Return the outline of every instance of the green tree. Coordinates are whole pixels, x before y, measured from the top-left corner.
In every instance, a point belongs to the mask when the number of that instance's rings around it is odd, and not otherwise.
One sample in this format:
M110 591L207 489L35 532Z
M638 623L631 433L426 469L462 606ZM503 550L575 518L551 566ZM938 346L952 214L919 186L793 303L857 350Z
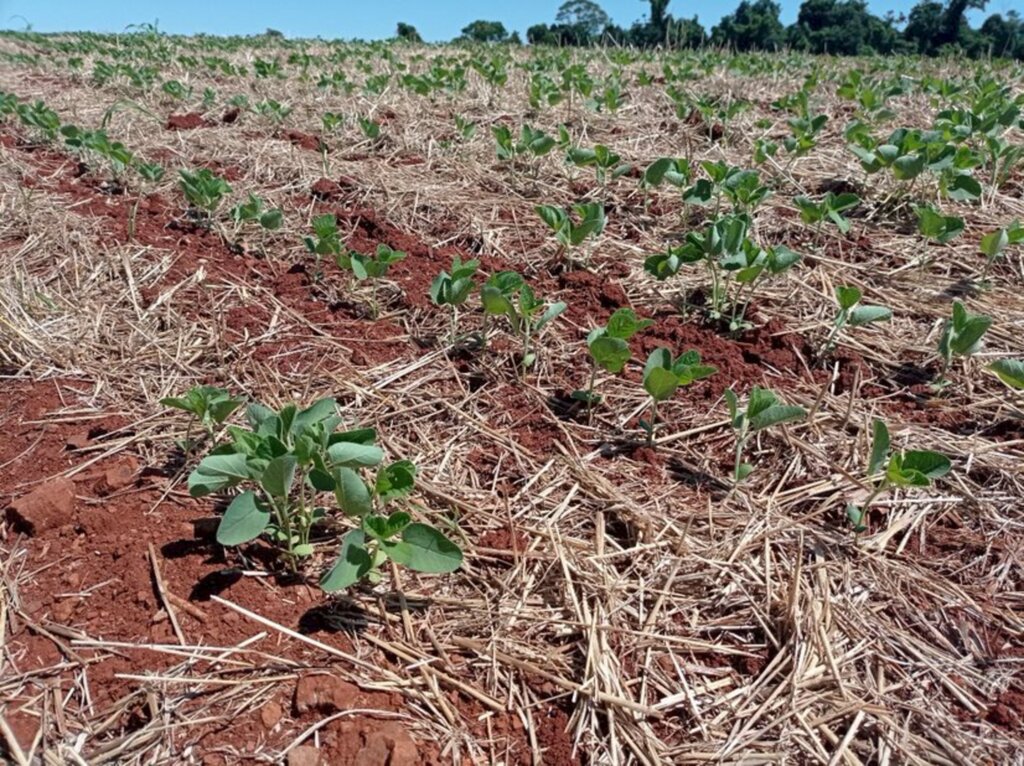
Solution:
M504 25L499 21L494 21L476 20L464 27L461 31L462 39L485 43L509 42L511 39Z
M772 0L742 0L736 10L731 14L722 18L719 24L713 29L711 37L713 43L730 47L739 51L762 50L773 50L783 46L785 39L785 30L779 18L781 6Z
M423 41L415 26L406 23L398 22L396 30L396 36L401 40L412 43L422 43Z
M566 0L560 7L555 18L556 24L579 28L589 39L597 38L610 21L608 14L593 0Z
M922 0L911 9L904 32L905 39L915 47L918 53L930 55L936 53L943 23L944 5L936 0Z
M787 32L789 43L792 47L816 53L825 53L839 55L856 55L870 52L887 53L892 51L896 44L897 34L891 25L869 12L865 0L804 0L799 11L797 21Z
M999 57L1014 58L1024 58L1024 22L1017 11L1009 11L1005 17L999 14L995 14L986 18L979 31L985 48L984 53Z

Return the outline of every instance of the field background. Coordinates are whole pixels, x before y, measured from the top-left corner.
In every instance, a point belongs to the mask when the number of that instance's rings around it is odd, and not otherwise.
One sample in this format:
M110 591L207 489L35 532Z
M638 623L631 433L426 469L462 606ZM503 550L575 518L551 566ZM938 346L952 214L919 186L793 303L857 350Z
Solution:
M884 173L867 179L842 135L857 108L834 92L851 67L911 83L876 130L930 126L942 105L917 85L924 74L969 84L990 65L906 58L876 61L780 56L565 54L601 84L616 72L624 87L620 109L595 111L579 98L532 109L526 63L551 53L508 51L508 83L496 88L468 68L464 90L420 95L401 85L401 75L491 54L474 49L370 46L254 40L237 46L214 39L1 37L0 90L45 102L65 122L106 131L140 157L168 168L164 182L144 190L130 173L125 189L8 116L0 126L0 504L8 507L0 556L0 738L12 763L415 763L639 763L1010 764L1024 757L1024 648L1021 587L1022 401L982 368L993 359L1022 354L1024 265L1018 248L992 267L981 290L980 236L1024 215L1020 166L978 203L938 203L966 221L966 233L946 246L924 243L909 203L938 200L935 184L925 178L908 193ZM334 547L325 542L302 584L278 579L268 545L225 551L209 541L216 502L189 498L175 441L186 421L157 402L199 383L217 384L269 404L337 397L347 424L376 426L389 457L411 459L421 468L413 512L455 531L468 556L460 572L441 577L390 571L382 583L329 600L315 584ZM591 170L566 165L561 150L514 169L497 161L491 126L567 127L576 145L606 144L639 169L661 155L751 166L755 138L788 136L787 116L771 102L796 92L813 73L812 111L830 116L814 150L790 164L784 151L758 169L774 193L754 216L757 240L797 250L804 260L785 276L765 282L751 307L752 331L730 336L677 305L705 285L696 267L660 284L644 273L642 260L704 223L710 210L685 205L671 186L644 192L631 172L600 189ZM457 255L481 258L484 273L513 268L568 311L543 335L537 366L519 380L515 340L496 323L487 351L446 349L447 313L429 302L428 284ZM845 504L862 496L872 417L887 420L897 446L939 450L953 459L954 471L934 488L884 496L859 540L845 521ZM188 220L176 170L208 167L232 183L231 205L252 191L286 214L281 231L245 230L237 247ZM381 317L368 317L364 297L331 262L319 281L301 239L319 213L335 212L349 247L368 252L381 241L408 253L383 286ZM721 392L763 385L811 411L807 421L766 432L748 450L756 471L739 490L729 484L734 440ZM605 399L590 424L567 397L587 382L586 334L623 305L656 322L633 340L634 360L622 376L600 379ZM643 446L641 362L655 346L697 350L720 371L664 404L657 448ZM565 270L535 204L569 205L586 197L605 202L609 225L590 250L590 269ZM979 355L951 370L952 385L936 396L925 385L937 369L935 346L954 297L996 320ZM891 323L846 332L836 354L817 357L833 318L835 286L854 285L895 312ZM802 223L792 196L853 189L861 198L848 235ZM727 122L674 111L662 65L691 69L690 93L751 104ZM90 75L97 59L154 65L154 86L140 88L122 75L98 86ZM236 95L292 107L283 122L227 104ZM282 77L254 77L254 59L281 61ZM246 67L247 75L205 68L203 55ZM345 115L344 126L327 134L320 119L327 110ZM482 325L475 297L461 318L466 331ZM366 140L356 117L378 121L381 141ZM183 101L159 89L169 79L193 88ZM316 83L343 71L353 92ZM1019 97L1020 71L994 71ZM469 139L455 130L456 113L478 125ZM393 76L379 94L363 84L383 72ZM133 237L128 213L141 193Z

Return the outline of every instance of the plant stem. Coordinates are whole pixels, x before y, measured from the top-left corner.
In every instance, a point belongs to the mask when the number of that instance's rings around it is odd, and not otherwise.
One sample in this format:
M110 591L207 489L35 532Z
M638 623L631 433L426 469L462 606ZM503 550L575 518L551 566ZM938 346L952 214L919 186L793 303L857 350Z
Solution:
M650 413L650 419L648 431L647 446L653 448L654 444L654 432L656 427L657 413L657 407L658 403L657 400L652 397L652 401Z
M833 346L833 342L846 322L848 312L844 308L837 316L831 332L819 351L819 356L828 352Z
M588 426L592 424L593 401L595 384L597 369L596 365L592 360L591 367L591 371L588 390L587 403L587 417Z

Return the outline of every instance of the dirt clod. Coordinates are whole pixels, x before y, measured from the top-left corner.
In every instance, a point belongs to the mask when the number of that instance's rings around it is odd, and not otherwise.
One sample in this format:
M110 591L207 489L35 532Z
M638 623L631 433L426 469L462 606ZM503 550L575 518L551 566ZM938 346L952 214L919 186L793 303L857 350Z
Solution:
M332 713L350 708L360 691L357 687L333 675L319 674L312 674L301 677L297 684L294 697L294 705L296 712L300 715L310 711L318 711L322 713Z
M315 746L309 745L302 745L295 748L288 753L287 762L287 766L319 766L323 763L320 752Z
M18 529L29 535L35 535L71 523L75 507L75 483L69 478L57 478L45 482L28 494L12 502L8 508L8 517Z

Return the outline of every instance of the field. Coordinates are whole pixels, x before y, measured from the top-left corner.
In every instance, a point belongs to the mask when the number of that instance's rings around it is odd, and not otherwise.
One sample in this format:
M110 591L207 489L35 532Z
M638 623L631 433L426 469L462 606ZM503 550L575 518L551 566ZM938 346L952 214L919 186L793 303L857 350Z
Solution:
M1012 764L1024 759L1024 395L1024 257L1024 94L1020 69L964 61L455 47L171 37L144 30L124 36L0 36L0 574L0 753L12 764L764 764ZM247 421L234 401L205 422L161 401L203 384L276 410L332 397L343 429L375 428L344 443L367 459L293 485L303 504L327 508L305 541L270 524L234 538L219 517L255 485L250 473L197 492L197 465ZM332 570L343 535L376 524L334 498L359 494L382 456L391 471L363 500L408 527L400 545L366 536L376 570ZM465 303L439 306L435 278L458 258L479 261ZM442 546L428 566L410 553L413 528ZM531 313L528 296L507 272L519 273L540 305ZM653 322L619 333L629 314Z

